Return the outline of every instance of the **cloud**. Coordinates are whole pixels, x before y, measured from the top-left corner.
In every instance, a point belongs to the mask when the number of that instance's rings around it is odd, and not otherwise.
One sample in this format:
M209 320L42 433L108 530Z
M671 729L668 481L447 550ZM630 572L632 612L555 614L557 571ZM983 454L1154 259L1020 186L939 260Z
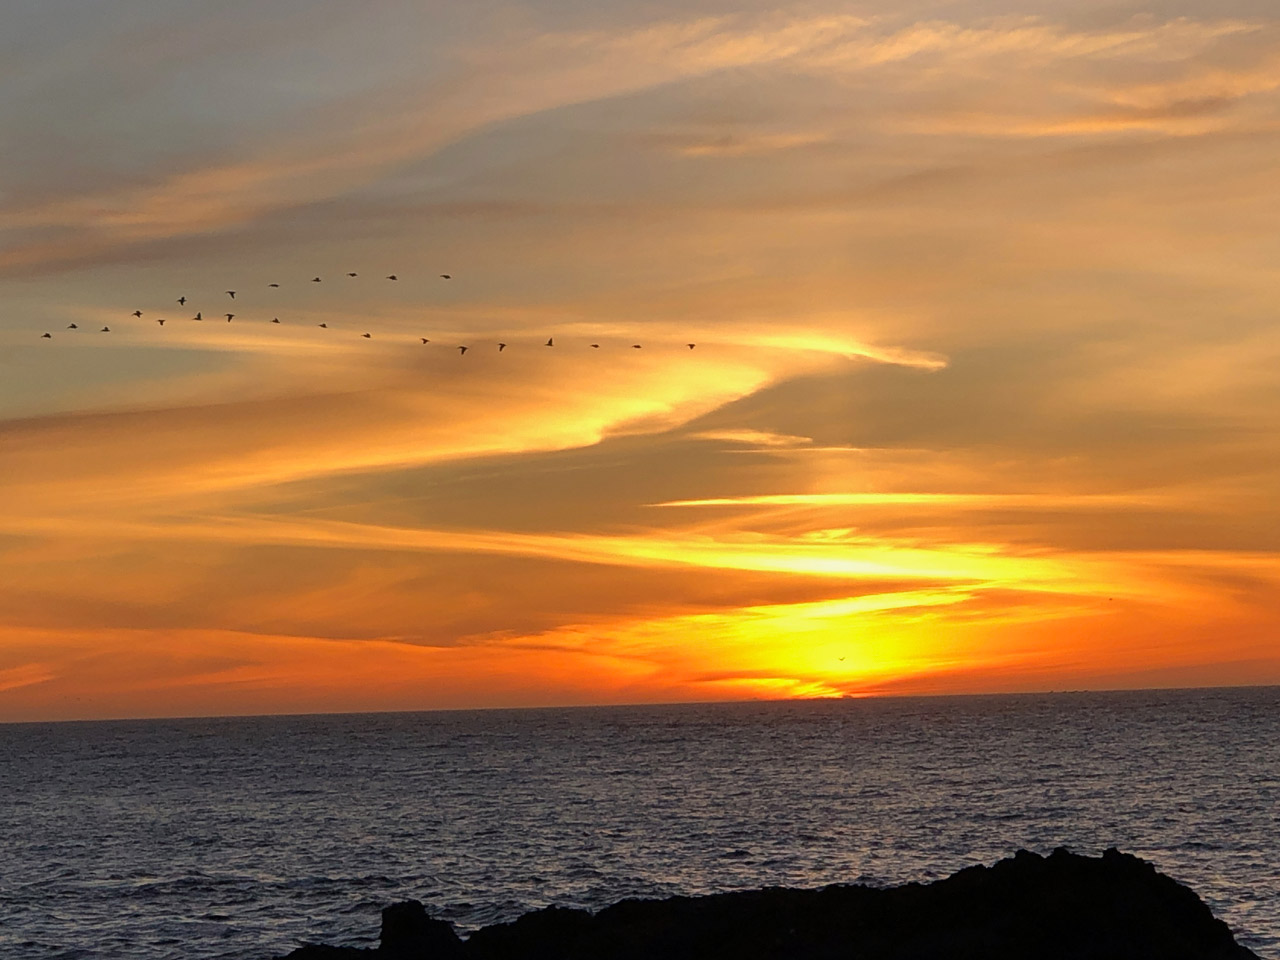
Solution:
M121 185L0 207L0 227L14 238L0 251L0 272L27 273L112 257L128 260L132 250L163 240L241 230L279 214L371 187L398 170L493 125L592 101L604 101L731 70L773 68L822 74L872 71L932 57L961 72L1016 56L1028 70L1107 60L1176 64L1261 29L1249 22L1179 20L1111 30L1079 31L1041 20L997 20L978 27L934 20L897 27L855 15L768 15L680 19L614 30L517 32L483 42L470 37L420 76L345 95L327 90L316 103L290 104L294 115L274 128L248 129L210 164L198 158L169 159L174 168L131 178ZM1043 117L999 119L997 114L946 115L909 121L940 133L962 127L1017 136L1101 132L1117 129L1164 129L1180 132L1209 129L1225 100L1272 89L1274 70L1248 66L1239 76L1220 66L1178 86L1139 86L1107 95L1118 108L1105 115L1095 110L1046 122ZM680 150L694 155L744 156L829 141L831 130L742 130L705 135L691 131ZM925 78L944 68L930 63Z
M45 664L37 663L29 663L14 667L0 669L0 693L24 687L46 683L54 678L55 674Z
M1167 504L1170 498L1160 495L1057 494L887 493L856 493L780 494L666 502L653 506L666 507L728 506L889 506L912 505L986 509L996 508L1029 509L1089 508Z

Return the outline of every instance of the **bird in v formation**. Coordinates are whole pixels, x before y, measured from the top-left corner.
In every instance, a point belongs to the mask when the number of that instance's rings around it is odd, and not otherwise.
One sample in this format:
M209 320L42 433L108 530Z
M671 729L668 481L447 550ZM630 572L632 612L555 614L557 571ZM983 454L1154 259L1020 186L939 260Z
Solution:
M500 341L497 345L497 352L502 353L509 344ZM229 289L224 292L234 301L238 290ZM189 299L183 294L175 301L180 305L185 305ZM544 347L555 347L554 337L549 337L545 343ZM459 345L457 348L461 356L467 352L469 346ZM202 312L198 310L192 319L197 322L203 320ZM143 317L143 311L139 309L132 312L132 316L139 319ZM389 281L398 281L398 275L392 273L384 278ZM224 315L229 324L237 315L229 312ZM358 272L351 271L346 273L347 278L358 278ZM444 280L451 280L453 275L441 273L438 277ZM166 318L156 318L157 325L163 327L166 322ZM266 285L270 288L280 288L281 284L277 282L271 282ZM52 339L52 333L44 332L41 339ZM367 332L360 334L363 339L372 339L372 335ZM429 338L420 337L421 344L425 345L431 342ZM310 280L314 283L322 282L322 278L318 275ZM67 329L75 331L79 327L74 323L68 325ZM328 330L328 324L323 321L316 326ZM269 321L274 324L282 324L278 316ZM597 342L588 345L594 349L599 349L601 345ZM696 347L696 343L687 343L686 347L691 350ZM642 349L642 344L631 344L632 349ZM109 326L104 326L100 332L110 332Z

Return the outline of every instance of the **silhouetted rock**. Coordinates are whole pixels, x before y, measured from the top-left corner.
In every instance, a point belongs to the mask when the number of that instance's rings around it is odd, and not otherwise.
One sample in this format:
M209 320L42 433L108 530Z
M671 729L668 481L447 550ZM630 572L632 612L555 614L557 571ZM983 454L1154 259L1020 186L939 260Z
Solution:
M380 946L375 950L317 945L307 945L291 952L288 956L292 960L345 960L356 957L379 960L457 960L463 956L463 944L449 922L431 918L420 901L412 900L385 907L381 913Z
M382 910L379 955L394 960L418 960L424 958L451 960L461 956L462 942L448 922L431 918L420 901L413 900L388 906Z
M839 884L818 890L772 889L660 900L625 900L596 914L556 907L530 912L511 922L482 928L461 942L445 922L431 919L416 900L384 909L381 946L376 950L306 946L289 954L288 960L624 960L727 958L731 960L1002 960L1257 960L1194 893L1138 858L1109 849L1101 858L1082 857L1060 848L1047 858L1023 850L991 867L971 866L942 881L881 889Z

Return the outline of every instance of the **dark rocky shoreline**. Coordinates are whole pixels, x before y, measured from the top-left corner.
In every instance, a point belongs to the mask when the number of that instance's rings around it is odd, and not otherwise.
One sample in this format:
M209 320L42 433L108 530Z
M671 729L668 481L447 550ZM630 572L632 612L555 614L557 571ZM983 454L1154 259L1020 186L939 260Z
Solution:
M658 900L625 900L597 913L554 907L530 912L511 922L483 927L462 940L447 922L430 918L417 900L384 909L380 945L377 949L306 945L288 954L287 960L738 960L1027 960L1257 960L1193 892L1136 857L1111 850L1095 859L1059 849L1046 857L1023 851L994 865L969 867L941 881L882 889L838 884L816 890L770 889Z

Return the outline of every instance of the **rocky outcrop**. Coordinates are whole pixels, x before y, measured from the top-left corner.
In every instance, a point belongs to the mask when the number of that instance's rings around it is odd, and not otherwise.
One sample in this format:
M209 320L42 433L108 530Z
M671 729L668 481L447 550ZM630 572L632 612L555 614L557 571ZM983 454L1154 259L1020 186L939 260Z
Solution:
M446 922L431 919L417 900L384 909L380 946L373 950L305 945L289 954L286 960L694 960L837 960L1135 960L1257 960L1193 892L1137 858L1111 849L1098 859L1058 850L1046 857L1023 851L990 867L972 866L938 882L883 889L838 884L817 890L771 889L659 900L626 900L596 913L556 907L530 912L511 922L482 928L463 941Z

